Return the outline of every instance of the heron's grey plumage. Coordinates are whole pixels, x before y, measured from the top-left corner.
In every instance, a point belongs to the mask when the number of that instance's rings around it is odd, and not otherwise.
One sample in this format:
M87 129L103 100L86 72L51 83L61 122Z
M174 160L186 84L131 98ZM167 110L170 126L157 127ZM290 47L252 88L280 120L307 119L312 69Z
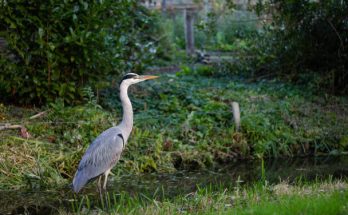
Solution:
M87 150L79 164L78 169L75 175L73 182L74 191L79 192L82 187L90 180L95 178L101 175L105 172L110 169L116 164L120 157L123 150L124 144L124 140L118 135L123 133L118 127L112 127L103 132L101 135L96 138Z
M80 162L73 180L73 190L78 193L88 182L98 177L105 176L103 189L105 189L109 172L117 163L127 142L133 126L133 114L132 105L129 99L127 91L129 86L131 85L145 80L157 78L157 76L140 76L133 73L129 73L123 77L120 86L120 95L123 111L123 115L122 122L117 126L109 128L100 134L91 144L83 156Z

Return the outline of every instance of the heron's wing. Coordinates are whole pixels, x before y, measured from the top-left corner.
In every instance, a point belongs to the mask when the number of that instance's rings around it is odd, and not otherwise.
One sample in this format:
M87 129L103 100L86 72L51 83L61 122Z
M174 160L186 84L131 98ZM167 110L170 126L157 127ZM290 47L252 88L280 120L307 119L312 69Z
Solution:
M111 168L116 164L120 157L124 146L125 145L122 133L120 129L116 127L112 127L105 131L97 137L89 147L83 156L79 164L78 169L73 180L74 190L78 192L88 181L102 174L107 170Z

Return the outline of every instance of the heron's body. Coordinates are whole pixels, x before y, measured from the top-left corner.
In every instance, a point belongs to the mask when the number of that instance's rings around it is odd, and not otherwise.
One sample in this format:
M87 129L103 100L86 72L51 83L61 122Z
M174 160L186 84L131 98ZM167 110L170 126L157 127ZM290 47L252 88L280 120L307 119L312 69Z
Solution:
M120 86L120 95L123 111L123 118L121 123L117 126L109 128L100 134L91 144L83 156L79 164L78 169L73 180L73 190L78 193L88 182L98 177L99 177L99 183L101 178L104 174L105 179L104 180L103 188L106 189L107 177L111 170L116 164L120 158L125 147L133 126L133 115L132 106L127 93L129 85L145 80L155 78L158 76L141 76L131 73L125 76Z

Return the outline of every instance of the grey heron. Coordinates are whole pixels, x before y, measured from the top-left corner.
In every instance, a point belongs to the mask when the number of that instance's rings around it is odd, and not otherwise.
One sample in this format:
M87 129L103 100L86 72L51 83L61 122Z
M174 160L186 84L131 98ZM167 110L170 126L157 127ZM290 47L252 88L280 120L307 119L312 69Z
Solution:
M133 124L133 114L132 105L128 95L128 88L129 86L146 80L158 78L158 76L142 75L138 75L134 73L129 73L124 76L120 83L120 98L123 110L123 117L121 123L118 125L110 128L101 133L92 143L86 151L79 164L73 180L73 190L77 193L90 181L98 178L98 189L101 190L101 181L103 175L104 177L103 188L105 191L108 177L111 170L116 164L120 158L122 151L123 151L132 130Z

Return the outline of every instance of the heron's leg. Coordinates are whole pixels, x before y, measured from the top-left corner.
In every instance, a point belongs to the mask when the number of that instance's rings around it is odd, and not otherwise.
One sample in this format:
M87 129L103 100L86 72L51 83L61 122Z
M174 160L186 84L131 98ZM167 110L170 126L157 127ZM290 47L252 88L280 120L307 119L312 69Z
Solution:
M98 191L100 192L101 190L101 181L102 175L98 177L97 186Z
M105 176L104 180L103 189L106 190L107 179L109 174L110 174L110 170L112 169L108 169L104 174Z
M101 180L102 176L101 174L98 178L97 185L97 189L100 195L100 199L102 200L102 195Z

